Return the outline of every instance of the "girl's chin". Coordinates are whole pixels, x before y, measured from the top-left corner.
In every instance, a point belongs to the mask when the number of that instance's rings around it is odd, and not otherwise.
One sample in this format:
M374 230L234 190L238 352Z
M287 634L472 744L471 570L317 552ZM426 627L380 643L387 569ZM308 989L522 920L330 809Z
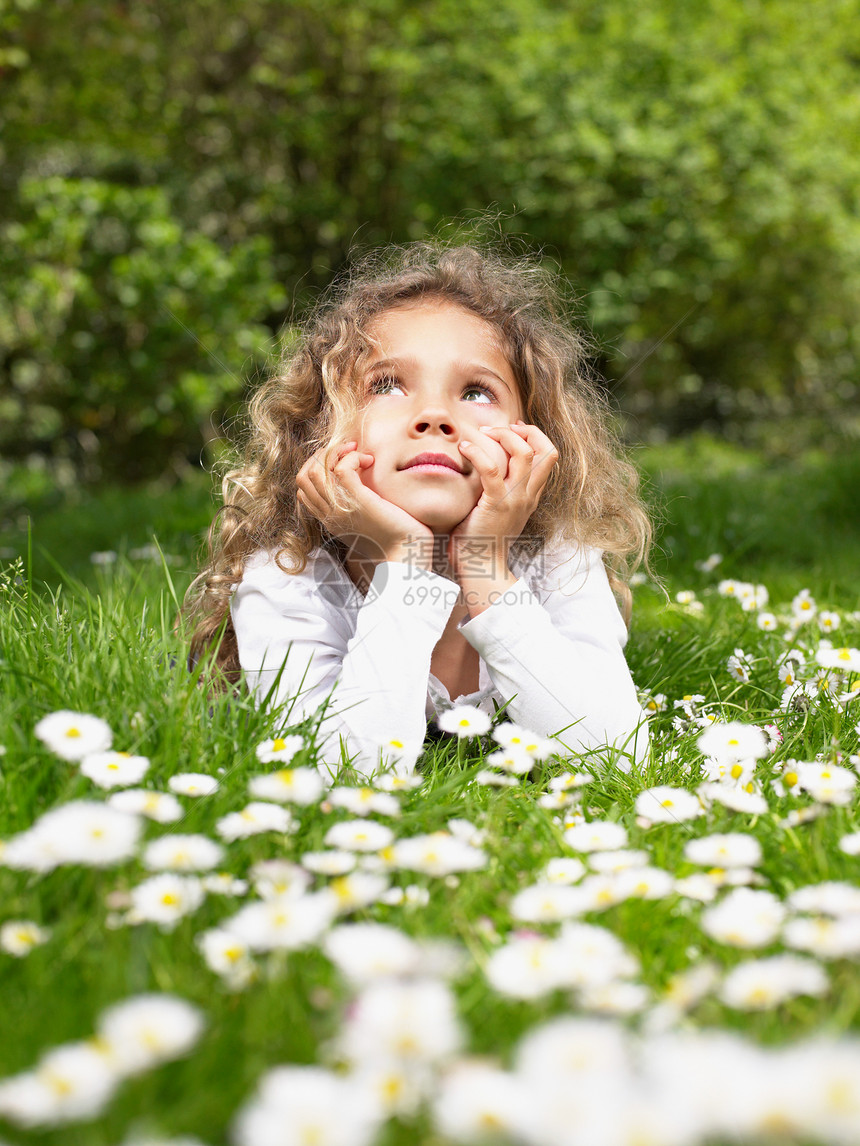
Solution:
M436 534L448 534L468 516L474 506L462 507L458 509L443 511L436 507L403 506L415 519L432 530Z

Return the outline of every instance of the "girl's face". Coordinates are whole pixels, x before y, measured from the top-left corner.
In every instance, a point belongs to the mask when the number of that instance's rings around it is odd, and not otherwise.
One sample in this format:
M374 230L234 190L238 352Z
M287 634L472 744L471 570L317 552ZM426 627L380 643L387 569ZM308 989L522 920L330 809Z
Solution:
M367 399L356 436L359 450L374 455L374 465L359 472L364 485L438 533L448 533L472 511L483 492L479 474L458 449L460 440L476 442L507 471L507 454L497 442L479 430L481 426L509 425L524 416L518 385L494 327L470 311L446 300L430 300L387 310L372 321L368 331L379 343L366 368ZM455 466L413 464L422 453L440 455Z

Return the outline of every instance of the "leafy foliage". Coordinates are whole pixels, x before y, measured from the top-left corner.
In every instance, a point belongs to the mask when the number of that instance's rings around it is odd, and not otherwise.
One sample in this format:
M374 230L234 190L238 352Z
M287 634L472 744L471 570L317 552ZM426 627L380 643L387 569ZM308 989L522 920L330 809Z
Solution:
M55 176L27 179L20 185L21 219L5 226L3 238L7 255L6 292L0 313L0 337L5 346L9 386L0 406L1 448L10 457L42 444L88 477L148 478L160 474L166 462L196 452L213 434L207 423L211 412L241 390L241 381L226 363L246 360L266 349L269 333L256 319L282 300L271 274L268 239L260 235L235 244L228 257L210 237L185 227L172 215L165 192L157 187L128 188L95 179L72 179Z
M634 417L675 430L706 424L745 430L791 412L802 429L858 429L843 411L856 395L858 266L857 31L853 5L838 0L690 5L674 0L577 0L576 4L429 0L416 7L389 0L350 5L343 0L248 0L238 12L223 0L178 7L163 0L129 0L106 7L92 0L10 0L3 10L5 44L0 61L6 237L12 248L15 309L0 330L0 387L13 417L15 451L70 457L84 477L112 471L133 478L160 468L179 450L196 454L239 386L226 376L248 374L248 358L287 318L298 317L354 247L413 239L488 212L501 230L540 245L575 284L602 348L601 365ZM225 365L218 368L160 308L167 305ZM82 235L71 218L81 197L96 200ZM123 431L108 407L129 401L132 412ZM144 218L161 221L161 239L136 233ZM19 416L23 384L39 410ZM135 304L123 303L116 292L125 284L139 294ZM59 388L88 394L67 404L56 396ZM106 348L75 346L88 331ZM122 463L106 457L117 433Z

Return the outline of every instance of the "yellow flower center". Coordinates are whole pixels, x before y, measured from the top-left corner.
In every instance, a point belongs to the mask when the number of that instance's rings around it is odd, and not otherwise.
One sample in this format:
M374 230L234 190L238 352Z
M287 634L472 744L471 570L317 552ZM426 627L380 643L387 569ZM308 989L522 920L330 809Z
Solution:
M386 1103L393 1103L397 1101L403 1092L404 1088L404 1082L401 1076L393 1075L388 1075L383 1082L381 1088L383 1098Z
M43 1076L49 1088L57 1095L61 1097L71 1094L74 1090L68 1079L51 1071L46 1071Z
M272 747L272 751L277 752L283 751L286 747L286 740L279 738L273 740Z
M79 729L75 727L70 727L65 731L64 735L68 738L74 739L75 738L80 738L81 734Z

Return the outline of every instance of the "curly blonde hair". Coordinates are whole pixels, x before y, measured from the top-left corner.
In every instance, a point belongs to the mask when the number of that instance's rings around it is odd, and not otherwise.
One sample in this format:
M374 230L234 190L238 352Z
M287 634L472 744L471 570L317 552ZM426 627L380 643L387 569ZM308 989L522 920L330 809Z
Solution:
M248 408L249 428L242 464L226 473L222 482L223 504L208 533L208 560L187 593L184 612L192 626L191 659L211 650L214 668L233 683L239 679L238 651L229 611L231 592L242 578L246 561L256 550L276 551L276 560L285 573L302 573L313 549L324 545L345 561L345 549L296 498L296 475L317 450L326 449L326 462L354 425L363 405L362 371L374 344L367 330L373 319L389 309L425 301L447 301L457 304L495 326L520 388L526 423L534 424L550 438L560 454L514 553L540 549L553 538L599 547L628 625L632 598L625 578L648 555L652 528L638 491L638 474L621 455L605 399L588 364L589 344L566 317L567 296L559 276L542 265L534 254L515 255L473 242L464 246L433 240L384 248L364 257L331 286L285 351L274 373L255 393ZM348 497L335 489L327 472L328 496L339 508L351 508Z

